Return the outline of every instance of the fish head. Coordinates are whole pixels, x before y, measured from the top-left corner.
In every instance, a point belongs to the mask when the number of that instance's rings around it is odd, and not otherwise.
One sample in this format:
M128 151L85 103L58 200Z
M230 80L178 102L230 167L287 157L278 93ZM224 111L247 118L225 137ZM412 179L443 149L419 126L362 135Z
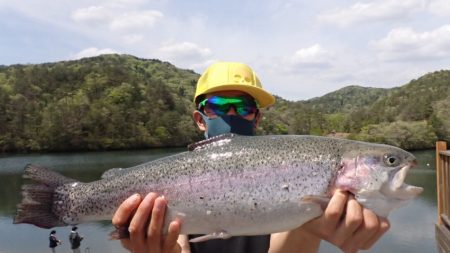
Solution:
M422 188L406 184L404 181L409 170L417 164L417 160L411 153L399 148L387 145L356 142L356 144L349 146L342 157L340 169L337 174L334 187L352 192L359 203L375 212L379 216L386 217L394 209L404 205L417 196L424 190Z

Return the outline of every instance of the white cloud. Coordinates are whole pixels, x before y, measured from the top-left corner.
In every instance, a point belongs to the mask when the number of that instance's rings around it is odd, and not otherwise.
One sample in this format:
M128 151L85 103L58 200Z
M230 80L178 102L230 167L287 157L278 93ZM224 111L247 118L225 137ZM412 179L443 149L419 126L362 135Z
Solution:
M109 27L113 30L122 30L137 29L149 27L152 27L158 19L163 17L162 13L158 11L146 10L148 11L137 11L125 13L116 17L111 20Z
M429 9L431 12L440 16L449 16L450 14L450 1L448 0L431 0L429 4Z
M146 0L110 0L107 2L117 4L125 6L133 5L137 5L146 3Z
M83 8L75 10L72 14L72 18L77 22L82 22L89 23L93 22L95 23L102 22L100 23L108 22L109 19L113 16L111 12L106 8L102 6L91 6L87 8Z
M126 10L114 7L114 5L110 5L106 6L92 6L75 10L72 14L72 19L77 22L93 26L104 26L114 31L119 30L130 30L151 27L156 23L156 21L164 16L161 12L153 10Z
M306 48L302 48L298 50L291 56L285 58L286 66L288 69L303 68L319 68L328 67L332 65L330 63L333 56L331 53L318 44L314 44L314 45Z
M396 0L379 0L381 1L363 2L358 2L351 6L350 7L337 9L323 13L318 16L319 21L332 24L335 24L339 26L344 27L357 23L377 21L381 21L404 18L415 11L422 10L426 7L426 0L404 0L400 1Z
M136 44L142 42L144 40L144 36L139 34L131 34L123 36L123 39L124 43L129 44Z
M92 48L87 48L77 53L70 58L75 59L81 59L81 58L97 56L103 54L115 54L119 52L109 48L101 49L96 48L94 47L90 47Z
M202 48L195 44L190 42L182 42L180 43L173 43L162 46L159 50L161 53L170 59L189 60L191 61L202 60L211 55L211 50L208 48Z
M221 1L212 1L202 4L188 4L184 1L146 0L54 1L51 5L42 0L30 1L10 1L0 0L0 29L2 33L2 41L0 49L0 64L34 63L90 56L118 51L144 58L158 59L171 62L178 67L189 68L201 73L214 59L245 62L254 67L266 86L280 96L292 99L299 99L320 95L349 84L371 85L386 87L404 84L424 73L449 67L450 62L448 29L446 25L450 25L450 0L360 0L338 1L286 1L266 0L256 3L251 2L232 8L238 1L233 1L225 6ZM315 17L332 25L322 25ZM227 20L229 13L233 13L233 20ZM336 29L336 26L345 26L345 29Z
M392 61L413 60L427 60L447 58L450 57L450 25L445 25L430 32L417 32L410 28L399 28L391 30L386 37L378 41L371 42L370 45L379 51L378 54L382 60Z
M188 68L194 70L198 72L196 73L203 73L203 72L207 67L216 62L220 60L214 59L210 59L202 62L197 62L189 65Z

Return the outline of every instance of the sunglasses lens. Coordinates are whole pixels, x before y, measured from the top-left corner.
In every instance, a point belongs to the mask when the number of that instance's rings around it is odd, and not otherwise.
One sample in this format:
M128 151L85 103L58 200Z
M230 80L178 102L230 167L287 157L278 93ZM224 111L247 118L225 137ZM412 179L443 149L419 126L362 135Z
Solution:
M245 117L246 116L250 114L256 113L256 109L257 110L255 106L243 106L241 107L236 107L237 113L240 115Z
M225 105L211 103L207 102L204 109L206 114L213 115L221 116L226 114L228 111L230 106L227 104L223 104Z
M200 105L204 107L204 112L208 115L213 115L222 116L228 113L232 105L238 114L244 117L257 111L257 106L254 100L244 96L240 97L227 97L213 96L201 102Z

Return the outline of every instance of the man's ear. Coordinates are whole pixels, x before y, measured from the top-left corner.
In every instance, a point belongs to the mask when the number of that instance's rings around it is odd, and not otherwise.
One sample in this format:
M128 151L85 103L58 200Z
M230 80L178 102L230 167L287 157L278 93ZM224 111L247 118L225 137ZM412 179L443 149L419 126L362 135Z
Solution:
M193 118L195 123L201 132L202 131L206 131L206 126L205 122L202 117L201 113L197 110L196 109L193 113Z
M262 118L263 114L264 113L260 110L258 110L256 116L255 115L255 120L254 127L257 128Z

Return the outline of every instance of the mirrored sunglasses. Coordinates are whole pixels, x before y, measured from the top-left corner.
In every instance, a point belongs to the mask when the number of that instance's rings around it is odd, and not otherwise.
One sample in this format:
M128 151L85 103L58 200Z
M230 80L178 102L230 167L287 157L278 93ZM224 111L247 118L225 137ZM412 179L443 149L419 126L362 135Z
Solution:
M203 100L199 104L199 110L203 109L205 114L211 116L215 115L220 116L226 115L229 111L231 106L233 106L237 114L243 117L256 113L258 109L257 102L256 104L255 100L247 96L231 97L213 96Z

